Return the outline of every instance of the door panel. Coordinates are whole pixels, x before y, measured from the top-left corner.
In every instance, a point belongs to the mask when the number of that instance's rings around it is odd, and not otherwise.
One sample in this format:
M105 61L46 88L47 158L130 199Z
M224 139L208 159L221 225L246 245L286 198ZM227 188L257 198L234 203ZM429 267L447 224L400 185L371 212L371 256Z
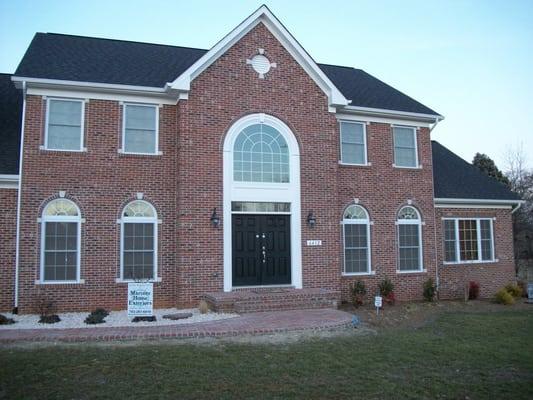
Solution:
M234 214L232 218L232 238L233 286L247 286L291 284L290 251L290 215L260 215Z

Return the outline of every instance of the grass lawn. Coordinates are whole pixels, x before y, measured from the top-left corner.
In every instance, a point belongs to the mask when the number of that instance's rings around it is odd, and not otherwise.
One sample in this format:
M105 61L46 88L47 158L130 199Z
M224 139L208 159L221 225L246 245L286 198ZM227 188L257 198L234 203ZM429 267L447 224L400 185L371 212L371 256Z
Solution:
M418 398L437 399L533 399L533 309L511 309L493 312L465 312L445 313L420 328L382 329L375 335L348 335L313 339L285 344L246 344L219 342L212 345L168 342L113 346L109 345L87 345L35 347L5 347L0 349L0 398L34 399L141 398L203 399L238 398L321 399L325 398L400 399Z

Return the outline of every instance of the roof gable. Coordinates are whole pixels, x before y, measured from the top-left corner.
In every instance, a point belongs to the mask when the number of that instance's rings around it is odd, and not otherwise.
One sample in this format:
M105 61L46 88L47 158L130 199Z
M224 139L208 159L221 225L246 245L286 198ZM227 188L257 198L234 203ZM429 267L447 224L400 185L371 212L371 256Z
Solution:
M217 59L225 53L226 51L260 23L264 24L289 53L302 67L324 92L328 97L331 106L344 106L349 104L349 100L345 98L342 93L334 84L290 33L266 6L264 4L221 40L172 82L167 83L167 87L174 90L182 91L186 91L190 90L190 85L192 81Z

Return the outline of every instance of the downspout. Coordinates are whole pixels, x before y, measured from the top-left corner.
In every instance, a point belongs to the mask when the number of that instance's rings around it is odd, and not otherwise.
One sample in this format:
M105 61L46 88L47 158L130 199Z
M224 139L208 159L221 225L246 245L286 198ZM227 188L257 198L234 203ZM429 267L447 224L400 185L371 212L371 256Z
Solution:
M14 299L13 315L18 313L18 299L19 277L20 244L20 229L22 186L23 147L24 141L25 116L26 110L26 81L22 81L23 104L20 143L19 162L19 180L17 198L16 234L16 242L15 265L15 276Z
M439 297L440 287L440 283L438 269L439 271L438 259L437 226L436 209L434 201L435 197L434 185L433 172L433 158L432 160L432 188L433 202L432 207L433 205L434 227L434 245L435 267L435 284L437 293L437 297ZM434 124L430 127L429 131L430 135L432 131L443 118L444 117L437 117ZM432 157L432 151L431 154L431 159Z
M512 214L513 214L523 205L521 204L525 201L519 201L516 207L514 209L513 207Z

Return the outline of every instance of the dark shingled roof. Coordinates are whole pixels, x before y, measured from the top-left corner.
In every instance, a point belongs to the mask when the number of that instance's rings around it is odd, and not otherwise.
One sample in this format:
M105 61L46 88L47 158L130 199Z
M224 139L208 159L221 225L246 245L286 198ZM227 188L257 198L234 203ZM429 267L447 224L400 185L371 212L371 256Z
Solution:
M470 164L448 149L436 141L432 141L433 170L435 198L479 199L502 200L520 200L519 196L509 190L507 186L490 177L476 167Z
M16 76L38 78L158 87L162 87L176 78L204 54L207 50L173 46L49 33L37 33L33 39L15 74ZM437 115L436 112L361 70L348 67L320 64L318 65L347 99L352 100L351 106L365 107Z
M0 174L18 174L19 170L19 154L22 106L22 92L16 89L11 81L11 75L0 73Z

